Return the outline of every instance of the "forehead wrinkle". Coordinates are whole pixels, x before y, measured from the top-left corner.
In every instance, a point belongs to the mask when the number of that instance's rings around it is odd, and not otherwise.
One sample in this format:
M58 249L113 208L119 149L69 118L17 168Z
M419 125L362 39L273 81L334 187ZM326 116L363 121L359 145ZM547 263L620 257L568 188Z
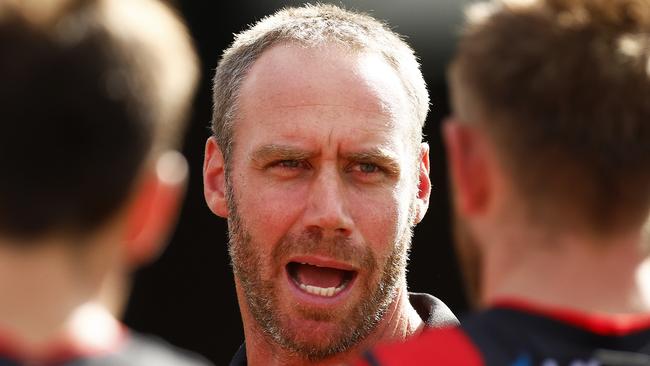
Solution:
M379 111L367 108L361 108L357 106L353 106L342 104L320 103L302 103L300 104L281 104L275 105L271 108L286 109L295 109L315 107L337 107L355 110L361 111L370 114L378 115L384 117L394 117L394 114L390 108L384 103L380 103L381 107L380 106Z

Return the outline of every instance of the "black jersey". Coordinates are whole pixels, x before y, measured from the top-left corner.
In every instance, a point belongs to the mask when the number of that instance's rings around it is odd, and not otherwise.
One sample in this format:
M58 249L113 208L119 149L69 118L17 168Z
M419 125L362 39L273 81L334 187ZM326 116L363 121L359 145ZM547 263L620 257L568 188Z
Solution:
M426 331L421 335L403 344L385 345L365 354L363 365L419 365L556 366L633 366L650 365L650 315L618 315L588 314L577 311L536 306L522 301L509 300L500 302L491 308L463 319L460 327Z

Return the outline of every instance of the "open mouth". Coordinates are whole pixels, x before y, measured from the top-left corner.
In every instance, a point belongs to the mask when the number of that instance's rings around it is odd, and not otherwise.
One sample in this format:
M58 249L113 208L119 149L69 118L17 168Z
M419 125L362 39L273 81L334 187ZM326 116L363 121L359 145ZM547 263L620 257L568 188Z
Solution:
M349 285L356 275L356 271L346 270L300 262L289 262L286 267L288 273L290 277L298 287L307 293L323 297L333 297L345 289Z

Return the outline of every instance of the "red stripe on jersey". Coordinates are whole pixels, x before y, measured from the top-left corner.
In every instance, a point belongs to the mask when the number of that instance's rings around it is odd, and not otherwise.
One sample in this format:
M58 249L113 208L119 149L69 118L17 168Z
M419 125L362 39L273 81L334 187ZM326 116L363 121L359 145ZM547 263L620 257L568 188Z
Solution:
M539 315L564 322L590 331L596 334L621 336L641 330L650 328L650 315L646 314L622 314L590 313L573 309L536 304L521 299L511 298L503 298L495 301L489 306L493 308L509 308Z

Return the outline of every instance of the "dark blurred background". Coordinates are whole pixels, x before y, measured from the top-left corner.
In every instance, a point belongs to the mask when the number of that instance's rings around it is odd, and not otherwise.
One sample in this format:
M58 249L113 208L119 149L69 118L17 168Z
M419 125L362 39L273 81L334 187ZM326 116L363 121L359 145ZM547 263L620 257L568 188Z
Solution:
M157 335L174 344L200 353L219 365L226 365L244 339L227 251L226 221L211 214L204 201L202 190L202 165L204 144L209 135L209 123L211 116L211 77L222 52L233 39L233 35L263 17L285 6L300 5L304 1L250 0L223 2L203 0L179 0L171 3L185 19L193 36L202 64L202 79L196 99L190 127L185 140L184 152L190 163L190 183L178 226L167 250L157 262L136 272L133 294L125 315L126 324L139 331ZM471 0L357 0L332 2L350 9L361 10L389 23L394 30L403 35L419 56L431 99L431 109L425 130L426 138L430 145L432 192L429 210L424 220L416 227L408 273L409 290L430 293L445 301L457 315L468 310L452 246L445 158L439 131L441 121L449 112L444 71L452 52L462 16L462 8Z

